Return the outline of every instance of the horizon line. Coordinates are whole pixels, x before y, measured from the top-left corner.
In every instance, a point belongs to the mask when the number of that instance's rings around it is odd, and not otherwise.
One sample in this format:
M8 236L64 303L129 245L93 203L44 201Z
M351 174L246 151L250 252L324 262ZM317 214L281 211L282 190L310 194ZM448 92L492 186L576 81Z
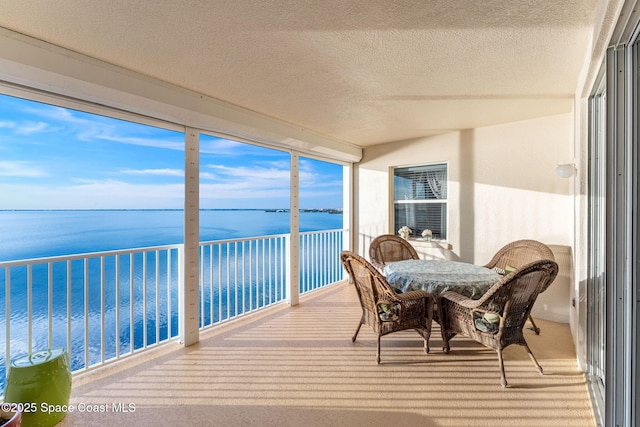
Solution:
M0 209L0 212L31 211L184 211L184 208L79 208L75 209L71 208L51 208L29 209ZM224 211L235 210L272 211L289 211L291 208L200 208L199 211L216 211L220 210ZM342 211L342 208L298 208L302 211Z

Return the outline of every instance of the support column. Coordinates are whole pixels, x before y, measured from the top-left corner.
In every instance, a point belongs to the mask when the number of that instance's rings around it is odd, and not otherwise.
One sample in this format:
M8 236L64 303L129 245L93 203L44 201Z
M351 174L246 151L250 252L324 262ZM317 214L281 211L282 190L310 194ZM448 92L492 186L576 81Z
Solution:
M194 344L199 341L199 254L199 132L187 127L185 135L185 195L184 218L184 247L182 261L182 277L180 289L179 311L180 333L181 342L186 346Z
M290 236L287 257L289 265L287 269L287 300L290 305L297 305L299 301L300 265L300 259L299 255L300 251L299 216L299 154L295 152L291 152L290 183Z
M354 215L355 203L356 197L354 185L354 167L352 164L343 166L343 227L344 231L343 240L343 250L349 250L353 251L355 246L354 241L356 234L355 235L356 225Z
M343 166L343 225L342 250L348 250L353 251L356 246L354 242L356 239L354 216L354 202L355 198L354 191L354 178L354 168L352 164L347 166ZM342 268L342 279L344 280L348 278L346 271Z

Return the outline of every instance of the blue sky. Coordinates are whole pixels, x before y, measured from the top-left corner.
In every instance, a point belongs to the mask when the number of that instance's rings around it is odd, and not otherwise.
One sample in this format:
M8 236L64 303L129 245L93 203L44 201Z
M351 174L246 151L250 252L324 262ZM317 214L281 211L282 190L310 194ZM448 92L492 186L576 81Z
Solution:
M184 134L6 96L0 94L0 209L179 209L183 208L184 154ZM200 144L200 204L202 209L223 208L287 208L289 204L289 181L290 157L288 153L214 137L202 134ZM300 167L301 208L342 208L342 166L301 157Z

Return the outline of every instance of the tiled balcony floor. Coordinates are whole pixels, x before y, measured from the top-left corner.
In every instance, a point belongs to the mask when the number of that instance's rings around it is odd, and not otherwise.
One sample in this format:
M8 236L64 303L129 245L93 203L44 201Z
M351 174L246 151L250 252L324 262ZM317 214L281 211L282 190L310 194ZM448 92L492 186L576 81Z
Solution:
M293 307L283 305L203 334L199 343L186 349L175 342L102 369L75 376L71 402L78 409L82 404L99 405L94 408L107 410L100 413L75 411L69 414L58 426L368 426L595 426L583 374L577 370L575 355L568 325L540 320L541 336L526 331L527 341L546 372L543 377L538 374L523 348L513 345L504 352L508 389L501 388L497 354L460 336L453 339L451 354L443 354L438 326L434 324L430 354L423 354L421 337L412 331L382 337L382 364L375 363L376 337L364 325L355 344L350 341L361 313L353 287L344 283L302 298L300 305ZM114 412L113 404L133 405L128 412Z

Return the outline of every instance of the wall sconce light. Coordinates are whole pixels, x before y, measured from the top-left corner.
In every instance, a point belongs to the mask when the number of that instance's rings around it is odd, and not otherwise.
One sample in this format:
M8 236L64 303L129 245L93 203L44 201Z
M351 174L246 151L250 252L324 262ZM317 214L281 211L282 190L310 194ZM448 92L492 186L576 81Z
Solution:
M574 164L572 163L569 163L565 164L559 164L555 170L555 173L561 178L569 178L573 176L576 172L576 168Z

